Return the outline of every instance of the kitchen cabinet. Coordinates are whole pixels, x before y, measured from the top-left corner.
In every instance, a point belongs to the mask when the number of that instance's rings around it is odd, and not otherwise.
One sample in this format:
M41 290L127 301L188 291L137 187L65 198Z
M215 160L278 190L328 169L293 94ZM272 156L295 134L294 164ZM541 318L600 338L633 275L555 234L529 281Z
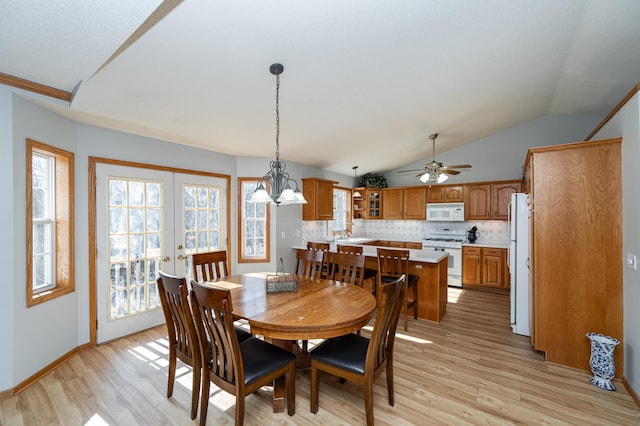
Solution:
M422 187L412 187L408 188L387 188L383 190L383 219L407 219L422 220L426 219L426 188Z
M357 191L360 193L360 197L353 197L353 219L364 219L366 216L366 208L365 187L359 187L354 189L354 192Z
M508 273L506 266L506 249L485 247L473 247L463 246L462 253L462 279L463 285L468 285L481 286L485 288L500 289L508 289L510 285Z
M520 192L522 186L520 181L508 181L504 182L497 182L465 185L464 197L465 203L465 220L508 220L509 206L511 198L511 194Z
M622 215L621 138L600 141L584 142L528 149L525 165L527 187L530 197L530 249L532 343L535 349L545 352L545 359L550 362L589 371L590 344L584 333L595 332L621 339L623 335L622 262ZM623 376L622 344L614 353L617 377Z
M438 185L428 188L427 193L427 202L431 203L448 202L463 202L463 185Z
M302 220L333 220L333 188L338 182L330 180L318 178L303 178L303 194L308 203L303 205Z
M365 219L382 219L383 208L382 201L382 190L377 188L367 188L364 195L365 201Z

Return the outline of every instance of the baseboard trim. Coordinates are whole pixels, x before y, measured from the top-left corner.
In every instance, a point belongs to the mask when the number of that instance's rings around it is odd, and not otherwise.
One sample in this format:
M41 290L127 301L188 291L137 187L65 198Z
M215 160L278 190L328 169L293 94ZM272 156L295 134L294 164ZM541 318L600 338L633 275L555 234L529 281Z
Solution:
M640 397L637 392L636 392L628 381L624 375L622 378L622 383L633 399L636 403L639 408L640 408Z
M0 401L2 401L10 398L14 396L14 394L13 389L7 389L9 390L1 391L0 392Z
M13 392L13 396L17 395L52 371L57 367L74 356L80 352L81 348L85 346L85 345L74 348L59 358L55 360L37 372L14 387Z

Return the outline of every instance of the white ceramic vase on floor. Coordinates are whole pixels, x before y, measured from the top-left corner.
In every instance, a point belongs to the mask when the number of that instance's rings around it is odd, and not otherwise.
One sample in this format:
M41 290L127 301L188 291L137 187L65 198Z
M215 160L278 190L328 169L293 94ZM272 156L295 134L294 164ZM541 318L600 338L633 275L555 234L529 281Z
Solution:
M620 342L616 339L602 334L590 333L585 334L590 340L591 344L590 367L594 375L589 382L602 389L612 391L616 390L615 386L611 383L611 379L614 377L616 372L613 353L615 348Z

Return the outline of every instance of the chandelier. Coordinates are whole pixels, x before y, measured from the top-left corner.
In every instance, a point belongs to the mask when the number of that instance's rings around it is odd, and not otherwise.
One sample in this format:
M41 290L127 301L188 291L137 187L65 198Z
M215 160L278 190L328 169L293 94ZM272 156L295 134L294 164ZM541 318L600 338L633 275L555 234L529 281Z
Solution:
M280 76L284 69L283 65L276 63L270 66L270 72L276 76L276 146L275 159L270 162L270 169L258 182L256 190L248 201L250 203L269 203L277 205L308 204L300 190L298 184L286 171L286 166L285 162L279 160L279 98ZM265 182L267 182L272 194L268 193L265 186ZM295 190L291 187L295 183Z

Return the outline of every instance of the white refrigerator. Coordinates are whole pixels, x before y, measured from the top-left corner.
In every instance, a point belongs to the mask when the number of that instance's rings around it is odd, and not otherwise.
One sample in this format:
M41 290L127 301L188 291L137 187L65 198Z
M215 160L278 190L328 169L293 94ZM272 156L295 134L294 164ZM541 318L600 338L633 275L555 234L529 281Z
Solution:
M512 329L514 333L527 336L531 336L530 321L530 286L529 259L529 195L522 193L512 194L509 212L509 260L510 280L511 312L510 316Z

